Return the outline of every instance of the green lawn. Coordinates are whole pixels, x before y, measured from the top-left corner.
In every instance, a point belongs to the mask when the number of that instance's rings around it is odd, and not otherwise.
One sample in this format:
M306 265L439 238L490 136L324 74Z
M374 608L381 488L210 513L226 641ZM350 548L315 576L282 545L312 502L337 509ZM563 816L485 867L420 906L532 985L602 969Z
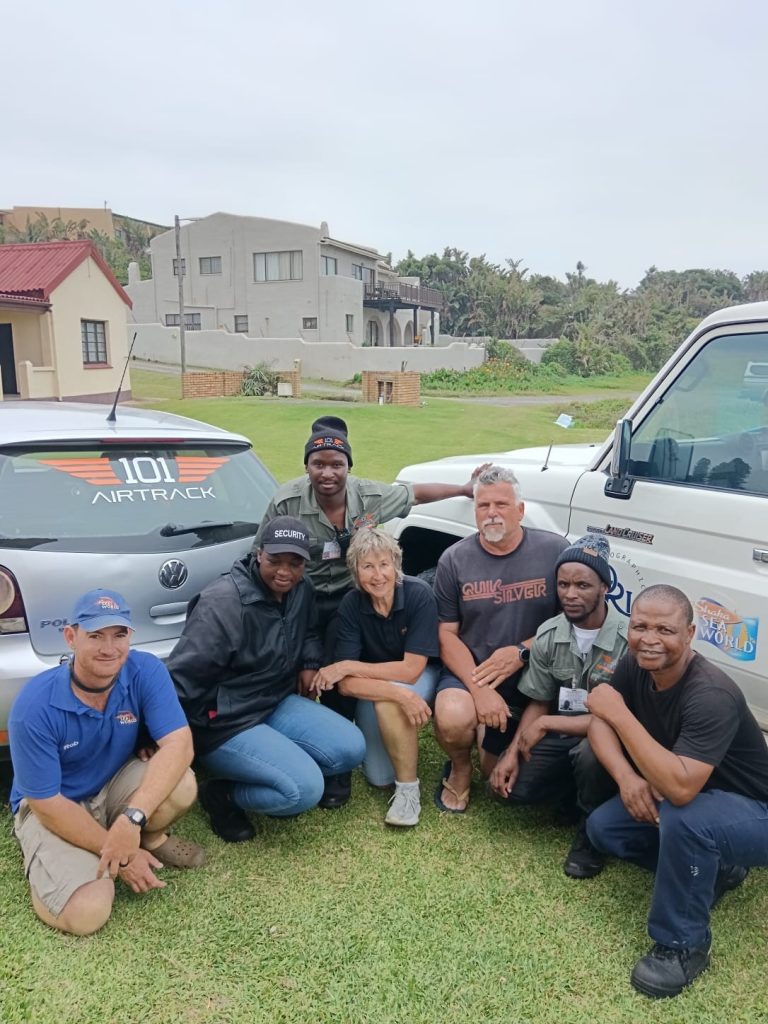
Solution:
M409 408L337 401L293 402L288 399L264 398L241 398L180 400L178 377L136 369L131 373L134 398L146 405L206 420L246 435L279 482L303 474L303 450L313 418L331 411L348 422L356 474L370 478L392 480L401 466L455 454L501 451L538 444L603 441L629 403L624 399L612 397L608 389L604 399L593 404L573 402L566 396L556 405L500 406L474 403L460 399L426 398L422 408ZM569 412L576 420L568 431L553 424L559 412Z
M423 731L421 767L424 809L421 826L411 831L388 830L383 824L387 798L356 775L352 803L339 812L313 811L292 821L262 819L256 841L231 847L214 838L197 807L181 823L178 831L206 845L210 863L198 873L165 872L169 887L140 898L120 890L111 922L90 940L62 937L39 924L30 911L20 858L5 816L0 834L0 1024L323 1024L749 1024L768 1021L765 970L768 941L768 886L764 872L753 872L742 889L726 896L714 916L713 966L691 990L672 1002L655 1003L633 993L628 981L630 966L646 949L645 920L651 888L651 877L626 865L612 862L600 877L587 883L570 880L561 871L572 832L554 826L547 808L510 810L490 800L478 778L466 816L440 815L430 800L443 760L428 730ZM349 420L357 471L390 480L405 462L463 451L497 450L534 442L604 436L615 410L604 409L607 424L565 432L551 426L557 409L509 409L434 400L416 410L234 399L163 404L247 433L277 476L284 479L301 470L301 454L311 419L322 410L340 412Z

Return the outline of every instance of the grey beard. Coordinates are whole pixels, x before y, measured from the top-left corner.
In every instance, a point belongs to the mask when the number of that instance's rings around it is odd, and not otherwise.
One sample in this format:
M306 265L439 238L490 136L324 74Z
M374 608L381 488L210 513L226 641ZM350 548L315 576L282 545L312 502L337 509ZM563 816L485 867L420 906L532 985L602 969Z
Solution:
M501 525L493 525L491 526L483 527L481 532L485 540L494 543L501 541L505 534L505 528Z

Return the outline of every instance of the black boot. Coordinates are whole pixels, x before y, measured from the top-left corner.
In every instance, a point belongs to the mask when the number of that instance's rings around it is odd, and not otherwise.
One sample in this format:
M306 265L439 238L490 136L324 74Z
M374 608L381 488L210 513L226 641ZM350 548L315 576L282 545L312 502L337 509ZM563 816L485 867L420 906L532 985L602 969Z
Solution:
M564 873L570 877L581 879L593 878L603 870L604 864L604 857L590 842L583 823L575 837L564 863Z
M325 809L339 809L349 801L351 794L351 771L337 775L326 777L324 792L318 806Z
M742 884L749 872L748 868L738 865L725 865L721 864L716 877L712 907L716 906L722 898L726 892L733 890Z
M255 830L246 814L235 802L232 795L232 783L226 780L210 780L200 784L198 794L199 802L208 815L213 832L223 840L231 843L247 841L255 837Z
M702 948L673 948L656 943L646 956L637 961L631 974L631 982L634 988L644 994L653 998L668 998L676 996L696 979L710 964L709 946Z

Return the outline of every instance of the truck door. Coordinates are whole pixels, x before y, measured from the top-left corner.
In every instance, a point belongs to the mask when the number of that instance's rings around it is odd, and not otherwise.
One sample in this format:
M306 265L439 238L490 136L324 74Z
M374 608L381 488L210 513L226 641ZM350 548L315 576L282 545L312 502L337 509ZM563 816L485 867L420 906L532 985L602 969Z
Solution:
M610 541L616 579L610 597L617 609L628 616L634 594L652 584L667 583L681 588L691 600L696 616L695 648L718 665L740 685L763 727L768 729L768 379L764 389L755 385L756 369L768 363L768 332L765 324L723 327L702 337L634 414L629 469L632 490L628 500L605 496L609 454L597 471L583 474L575 490L569 534L573 536L593 531L605 533Z

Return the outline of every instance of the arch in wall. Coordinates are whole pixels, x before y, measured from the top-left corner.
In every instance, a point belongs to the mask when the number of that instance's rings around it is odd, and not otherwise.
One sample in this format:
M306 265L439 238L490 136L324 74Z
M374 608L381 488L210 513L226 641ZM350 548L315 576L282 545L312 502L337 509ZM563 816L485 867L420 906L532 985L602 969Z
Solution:
M393 327L392 342L392 347L401 347L403 343L401 327L396 317L393 317L392 323ZM384 345L389 347L389 316L387 315L384 327Z

